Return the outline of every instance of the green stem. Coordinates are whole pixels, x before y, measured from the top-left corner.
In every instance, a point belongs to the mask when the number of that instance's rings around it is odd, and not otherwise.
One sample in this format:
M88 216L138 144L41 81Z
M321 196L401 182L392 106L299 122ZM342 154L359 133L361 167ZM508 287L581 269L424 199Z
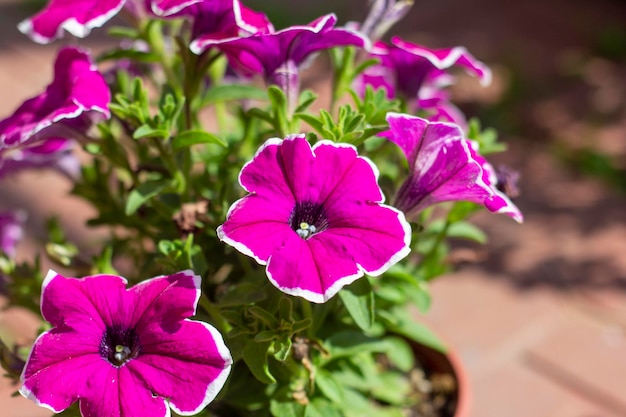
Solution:
M183 94L180 87L176 73L174 71L171 57L166 51L163 33L161 29L162 23L156 20L151 20L142 28L141 32L145 41L147 42L153 52L158 56L168 84L176 91L179 96Z
M307 319L307 318L311 320L312 321L312 325L306 329L306 336L310 339L314 337L313 328L315 323L314 320L314 316L313 314L311 302L303 298L300 299L302 310L303 318Z
M202 309L210 316L212 323L223 334L228 333L231 329L230 325L223 317L220 312L219 308L209 301L205 296L201 295L199 299L199 304Z

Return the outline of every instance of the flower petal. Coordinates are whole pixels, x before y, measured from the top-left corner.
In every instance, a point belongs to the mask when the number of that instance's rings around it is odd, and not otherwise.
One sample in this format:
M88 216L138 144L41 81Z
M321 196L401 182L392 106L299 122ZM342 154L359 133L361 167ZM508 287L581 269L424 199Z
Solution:
M325 191L318 196L312 196L322 202L327 209L331 210L338 202L351 201L360 201L383 202L385 197L377 183L379 173L377 167L368 159L364 157L359 157L355 147L347 144L335 143L328 141L319 141L313 148L316 157L315 164L315 173L307 186L316 187Z
M119 321L118 317L124 317L127 308L124 298L126 286L126 280L118 276L102 275L91 276L79 279L64 277L54 271L50 270L44 280L42 287L42 294L41 309L43 317L54 326L63 328L68 327L74 329L81 328L87 318L96 326L103 330L107 326Z
M99 336L91 330L85 333L66 332L53 329L40 335L35 342L21 377L23 384L19 391L22 395L55 412L59 412L67 408L77 399L87 394L90 381L102 375L110 365L102 359L98 352L99 343L102 337L102 332Z
M380 134L397 144L404 152L409 164L409 177L399 189L396 198L396 206L406 213L416 213L433 204L446 201L468 201L484 205L489 211L504 213L519 222L523 220L521 213L507 197L496 188L497 180L495 172L491 166L476 150L477 145L464 138L463 132L457 125L439 122L432 122L413 116L395 113L390 113L386 116L391 130Z
M126 0L84 0L80 1L70 0L51 0L45 8L33 17L22 21L18 26L19 30L36 42L45 44L63 36L63 29L80 38L87 36L93 28L100 27L120 11Z
M129 362L128 367L136 377L158 395L169 399L171 407L179 414L188 415L197 413L214 399L223 386L229 374L232 359L219 332L211 326L201 322L184 320L177 329L161 329L157 323L153 323L141 335L142 353L137 359Z
M93 121L101 117L109 118L110 92L103 77L97 70L87 52L77 48L67 47L60 51L56 59L54 80L43 93L24 102L11 116L0 122L0 155L8 149L19 150L25 147L37 145L32 141L47 139L71 139L72 135L84 133L91 125Z
M334 253L328 248L314 244L315 236L308 240L301 239L295 232L288 235L285 245L275 250L269 260L266 272L271 283L287 294L302 297L312 302L322 303L328 300L344 286L352 282L363 275L350 257L346 258L333 257Z
M169 417L171 413L163 398L153 396L149 389L142 380L135 375L127 366L116 367L108 366L104 372L89 380L89 394L80 398L80 413L86 417L115 417L140 416Z
M431 49L405 41L398 37L392 37L391 44L417 57L422 57L428 60L436 69L446 69L456 65L462 67L470 73L479 77L481 84L485 86L490 85L492 78L491 70L485 64L478 60L472 55L462 46L440 49Z
M144 327L156 323L164 324L189 318L196 313L196 306L201 294L201 277L195 274L190 269L172 275L155 277L141 282L128 290L128 295L133 297L132 319L129 320L130 326L141 332Z
M356 32L345 29L335 29L336 15L330 14L321 17L307 25L293 26L273 33L258 33L253 36L216 40L213 36L199 38L193 41L190 47L193 52L198 54L215 45L226 54L232 66L239 72L245 75L260 73L268 80L275 71L290 61L296 66L300 66L311 54L320 50L334 47L351 45L359 47L369 47L368 39Z
M232 205L227 216L227 221L217 229L217 233L219 238L243 253L254 258L259 264L265 264L273 251L284 244L286 235L293 232L289 225L289 219L295 204L278 200L275 201L262 195L253 194L240 199Z
M403 214L394 208L378 204L344 203L328 210L330 227L326 231L315 236L311 240L318 238L326 245L337 247L334 257L351 257L358 267L370 275L379 275L410 253L411 229Z

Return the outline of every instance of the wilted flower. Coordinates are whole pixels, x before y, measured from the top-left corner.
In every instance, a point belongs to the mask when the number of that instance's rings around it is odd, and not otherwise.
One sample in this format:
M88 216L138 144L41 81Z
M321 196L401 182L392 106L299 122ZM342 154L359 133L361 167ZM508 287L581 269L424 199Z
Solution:
M267 267L266 273L271 282L282 291L318 303L327 301L342 288L367 273L378 276L409 253L410 228L401 212L382 204L384 197L377 183L377 170L369 160L358 156L355 148L349 145L322 141L311 147L302 134L284 139L270 139L260 149L252 161L245 165L240 174L240 185L251 194L234 203L230 209L225 223L217 229L219 238Z
M66 278L50 270L43 283L41 310L43 316L53 327L38 337L22 374L23 385L19 393L55 412L61 412L78 399L82 415L88 417L135 416L170 416L168 406L179 414L186 415L195 414L213 400L222 387L229 373L232 360L219 332L207 323L188 320L195 312L200 295L200 277L189 271L153 278L126 290L126 280L120 276L98 275L80 279Z
M391 129L380 134L398 145L406 156L409 166L409 177L400 188L396 197L395 206L409 215L417 213L429 206L443 201L468 201L483 205L492 212L503 213L519 222L523 222L523 216L517 207L500 191L496 188L497 180L494 169L477 151L475 143L464 138L463 133L457 125L440 122L430 122L424 119L406 114L388 113L387 120Z

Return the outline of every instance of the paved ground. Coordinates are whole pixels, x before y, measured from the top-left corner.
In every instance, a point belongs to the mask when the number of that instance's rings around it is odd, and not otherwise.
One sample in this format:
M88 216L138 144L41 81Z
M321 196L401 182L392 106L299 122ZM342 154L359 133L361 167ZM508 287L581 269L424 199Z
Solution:
M464 43L491 62L526 62L523 72L535 81L522 96L523 102L513 103L509 113L487 113L487 117L506 117L505 135L512 145L509 154L499 159L521 170L523 195L518 201L527 218L521 227L507 218L485 214L475 219L488 230L491 240L486 248L460 247L457 255L476 261L461 263L459 271L432 284L434 302L431 312L423 318L459 352L472 382L472 417L626 417L626 197L594 179L585 178L556 160L553 151L556 145L578 146L589 143L626 163L626 99L624 66L600 59L583 59L595 29L626 21L626 10L621 3L609 0L592 2L555 0L551 9L537 9L534 1L500 2L475 0L456 4L456 16L444 14L451 1L430 2L423 0L425 17L414 12L404 29L424 28L430 38L443 44ZM14 23L26 14L5 0L0 0L0 116L10 113L23 99L39 91L50 79L53 49L30 44L14 30ZM36 212L60 206L69 187L50 175L28 174L0 187L0 206L24 206ZM0 379L0 415L7 417L36 417L50 414L22 398L9 398L12 387ZM0 332L26 342L36 334L37 324L21 311L0 312ZM500 98L502 89L511 79L511 69L498 68L495 86L477 96L484 101ZM71 212L63 212L62 220L78 234L80 218L86 217L86 208L76 202ZM582 75L574 80L559 72L563 62L579 62ZM470 109L477 93L470 84L458 93L467 99ZM443 29L437 26L446 19L467 19L467 26L450 24ZM588 121L587 114L611 115ZM30 239L22 247L22 254L33 246ZM36 232L42 225L30 224L29 228Z

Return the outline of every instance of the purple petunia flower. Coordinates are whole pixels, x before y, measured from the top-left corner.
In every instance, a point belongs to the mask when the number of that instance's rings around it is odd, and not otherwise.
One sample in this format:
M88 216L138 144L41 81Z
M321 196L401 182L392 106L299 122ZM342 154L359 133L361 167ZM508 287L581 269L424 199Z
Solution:
M20 210L15 211L0 212L0 252L3 253L10 258L15 258L16 246L23 236L23 226L26 220L26 212Z
M147 12L160 16L168 16L176 13L184 8L203 0L83 0L79 1L73 0L50 0L46 7L34 16L23 21L18 25L18 29L37 43L46 44L63 36L63 29L77 37L82 38L88 36L92 29L100 27L116 15L126 6L132 14L143 14Z
M387 118L390 130L380 134L402 148L409 165L409 177L398 190L395 206L409 215L419 212L429 206L443 201L468 201L484 205L489 211L508 215L518 222L524 221L522 214L506 195L497 189L497 180L494 168L477 152L475 143L464 138L463 133L457 125L440 122L430 122L421 118L404 114L388 113Z
M10 116L0 122L0 173L21 166L47 166L63 160L68 168L68 151L71 146L70 140L82 136L97 119L109 117L110 92L103 77L92 62L88 53L78 48L66 47L59 52L54 65L54 80L43 93L26 101Z
M308 25L294 26L274 32L266 33L261 32L251 36L240 38L216 39L212 36L203 36L193 41L190 47L194 53L199 54L211 47L216 47L225 53L234 69L241 74L248 76L256 74L261 74L268 84L278 85L285 91L291 104L297 102L299 87L298 68L303 65L312 54L321 50L341 46L347 46L368 47L369 43L367 38L355 31L334 28L337 16L330 14L319 18Z
M386 89L388 97L402 96L411 102L414 108L425 112L430 120L439 121L450 121L460 124L465 124L465 119L461 112L449 101L449 93L443 89L452 83L454 78L446 71L454 66L462 67L469 73L475 75L479 78L482 85L489 85L491 81L491 71L486 65L476 59L463 47L434 50L418 45L404 41L397 37L393 37L390 46L382 42L377 42L372 49L371 56L381 59L381 64L368 68L357 81L357 89L362 94L366 85L370 85L374 88L382 88Z
M194 40L201 37L206 41L217 42L229 39L234 39L258 33L267 33L275 31L273 27L264 13L254 11L246 7L238 0L202 0L183 9L174 16L191 16L193 20L192 36Z
M170 416L169 408L182 415L195 414L213 400L224 384L229 373L232 360L219 332L207 323L189 320L195 313L200 294L200 277L189 271L153 278L126 290L126 280L120 276L104 275L91 276L80 279L66 278L50 270L44 281L41 302L41 314L53 326L36 340L22 375L23 385L19 392L38 404L55 412L60 412L78 400L82 416L88 417L141 416Z
M385 198L377 184L377 169L369 160L358 156L355 148L351 145L320 141L312 149L302 134L284 139L269 139L259 150L254 158L242 169L239 179L241 186L250 194L233 204L223 225L218 228L219 238L268 268L266 272L270 281L283 292L318 303L327 301L342 288L367 273L371 275L379 275L408 254L411 232L403 214L394 208L381 204Z

